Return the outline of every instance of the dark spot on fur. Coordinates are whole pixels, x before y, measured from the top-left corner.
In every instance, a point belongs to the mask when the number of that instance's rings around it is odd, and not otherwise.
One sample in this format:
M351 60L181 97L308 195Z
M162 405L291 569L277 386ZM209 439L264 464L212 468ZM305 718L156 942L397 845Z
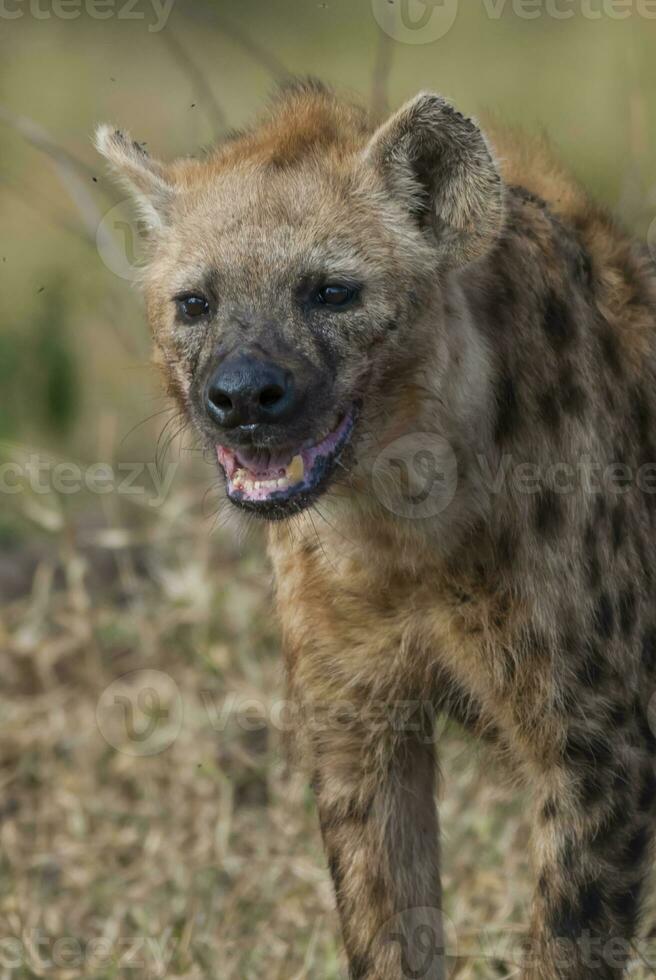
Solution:
M568 306L561 297L557 295L552 289L547 296L543 319L543 327L554 348L561 349L571 343L575 335L575 325Z
M562 898L557 906L551 911L550 918L550 927L554 937L561 938L575 939L580 936L582 929L582 925L581 920L577 906L567 898Z
M370 878L369 887L372 904L379 907L383 905L390 893L390 887L381 873L374 872Z
M512 185L509 189L510 193L518 198L522 202L531 204L543 211L548 210L548 205L545 200L535 193L520 185Z
M514 381L509 375L505 375L500 381L497 391L497 417L495 433L496 442L500 444L508 440L516 433L519 423L519 409Z
M639 800L639 807L642 812L651 812L656 798L656 776L651 768L645 772L641 788Z
M594 517L595 523L598 525L602 523L607 515L608 509L605 497L600 492L595 499Z
M643 883L641 878L627 888L614 894L610 897L609 904L612 911L623 924L627 938L632 936L636 926Z
M538 889L540 893L543 897L547 897L549 889L547 879L545 875L541 874L538 879Z
M597 655L587 655L577 673L579 680L587 686L593 687L598 687L604 676L604 670L602 662Z
M346 823L365 824L369 818L373 804L372 800L362 803L358 801L350 800L345 810L340 805L319 804L319 813L321 828L324 835L336 828L341 827Z
M633 868L642 863L650 840L650 833L645 825L636 830L631 836L622 850L622 862L625 867Z
M647 556L643 539L638 526L636 526L633 537L634 545L640 564L643 577L647 586L651 585L653 578L651 566Z
M602 849L610 844L614 844L615 840L625 827L627 816L626 808L615 799L608 813L598 827L592 839L595 849Z
M617 377L621 376L622 370L620 351L618 340L610 325L603 318L598 319L597 335L600 352L603 360L612 373Z
M543 536L553 536L558 530L562 522L562 504L557 494L552 489L546 489L537 496L535 506L535 527L537 532Z
M643 388L637 383L631 390L630 394L631 414L633 428L637 433L642 447L649 446L650 438L652 431L651 410Z
M609 723L615 728L621 728L626 725L628 717L628 713L626 705L622 702L617 702L609 708L608 719Z
M649 673L653 673L656 666L656 629L650 626L644 633L642 638L641 655L642 662L644 666Z
M599 883L593 882L587 884L581 888L579 895L579 904L582 920L585 925L589 927L594 925L599 919L603 911L603 903Z
M621 592L619 602L620 624L621 631L625 638L629 638L635 625L636 615L636 594L632 588L628 587Z
M612 529L612 541L614 553L617 553L624 538L626 527L626 510L624 500L618 500L613 510L611 521Z
M575 763L581 763L605 767L610 763L612 756L611 745L604 736L593 732L570 732L566 739L564 750L564 756L567 761Z
M610 598L606 592L602 592L595 606L594 615L594 622L597 633L604 639L611 639L614 633L615 623L613 605Z
M343 881L343 877L340 866L338 856L335 854L330 854L328 860L328 866L334 886L335 892L339 895L341 892Z
M556 818L559 812L557 804L553 797L550 797L545 803L542 809L542 817L544 821L549 821Z
M577 849L572 839L570 838L565 840L560 853L560 864L565 870L570 871L573 869L575 862L575 856L577 852Z
M559 379L561 407L566 414L573 417L581 418L584 414L587 402L587 397L583 389L574 379L572 367L568 365L561 373Z
M538 400L538 408L540 416L547 427L552 433L556 433L559 429L561 424L562 418L560 407L558 403L556 394L552 387L541 395Z
M584 769L581 779L581 789L580 796L583 806L587 808L601 801L606 795L608 790L607 781L601 778L600 772L596 769Z
M574 266L574 273L575 277L586 289L591 290L594 284L592 259L586 247L581 245L576 254Z
M497 546L496 551L498 564L502 567L506 568L512 566L516 545L513 532L508 528L503 528L499 534L497 541Z
M636 719L637 729L640 741L639 743L645 746L650 754L656 753L656 738L650 724L646 714L636 697L634 705L634 710Z
M586 560L586 566L588 581L591 588L595 590L599 587L601 580L601 572L599 559L597 553L597 532L592 524L588 524L584 538L584 552Z
M364 980L369 972L370 968L368 959L364 956L360 955L351 955L349 958L349 974L350 980Z

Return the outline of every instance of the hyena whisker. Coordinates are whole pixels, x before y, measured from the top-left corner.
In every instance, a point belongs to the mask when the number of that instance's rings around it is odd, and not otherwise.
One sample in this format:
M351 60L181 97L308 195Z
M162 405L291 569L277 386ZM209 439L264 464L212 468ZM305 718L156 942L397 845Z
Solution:
M183 416L181 412L177 411L172 417L167 420L161 430L156 443L155 456L155 465L159 471L165 457L174 439L184 431L188 425L188 420ZM178 422L180 427L171 434L167 431Z
M127 439L137 431L138 429L164 414L169 414L177 412L175 406L170 406L170 405L146 417L130 428L126 434L122 438L119 445L123 446Z

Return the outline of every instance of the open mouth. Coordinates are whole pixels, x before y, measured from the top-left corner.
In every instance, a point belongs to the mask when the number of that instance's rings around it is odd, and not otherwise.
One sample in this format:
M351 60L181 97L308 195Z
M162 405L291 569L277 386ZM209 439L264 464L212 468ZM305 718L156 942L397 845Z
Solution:
M225 472L228 497L233 503L273 519L284 517L309 505L326 486L342 451L350 440L356 416L356 409L354 405L340 420L334 429L317 443L303 445L295 449L276 452L254 448L231 449L217 444L217 459Z

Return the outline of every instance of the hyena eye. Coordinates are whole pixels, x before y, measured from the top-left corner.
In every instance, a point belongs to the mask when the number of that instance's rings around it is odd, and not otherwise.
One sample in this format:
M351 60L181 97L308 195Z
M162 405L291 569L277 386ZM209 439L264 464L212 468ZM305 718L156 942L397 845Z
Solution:
M209 303L207 299L200 294L193 293L181 295L175 298L178 308L185 319L194 320L207 315L209 311Z
M358 288L342 284L327 284L317 291L315 298L318 304L334 307L343 307L352 302L358 295Z

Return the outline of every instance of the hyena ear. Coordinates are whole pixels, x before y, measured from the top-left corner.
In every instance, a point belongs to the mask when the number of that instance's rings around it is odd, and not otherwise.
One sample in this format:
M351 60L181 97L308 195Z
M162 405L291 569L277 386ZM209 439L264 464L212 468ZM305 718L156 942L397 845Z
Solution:
M103 124L96 129L94 143L98 152L108 160L113 171L128 188L148 229L156 230L166 225L169 219L175 195L175 187L168 177L166 167L161 163L150 158L143 146L132 140L128 133L117 129L111 125Z
M374 133L365 151L365 160L380 171L391 193L405 201L409 209L424 226L428 225L434 233L444 263L453 267L464 264L484 254L500 233L505 214L503 184L488 143L476 123L462 115L445 99L433 93L422 93L407 103Z

